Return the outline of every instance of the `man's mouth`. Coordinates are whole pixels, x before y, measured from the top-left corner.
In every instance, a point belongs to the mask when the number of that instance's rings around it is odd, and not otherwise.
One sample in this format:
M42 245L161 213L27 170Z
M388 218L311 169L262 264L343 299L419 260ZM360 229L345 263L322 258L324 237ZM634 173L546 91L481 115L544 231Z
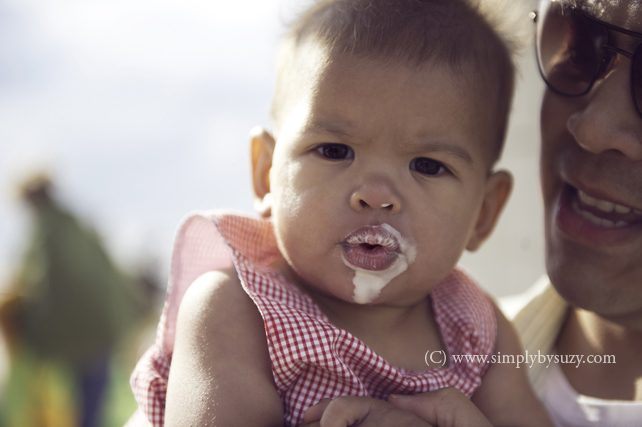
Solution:
M571 187L575 194L571 199L571 206L574 211L588 221L596 225L606 228L623 228L635 223L642 221L642 211L629 206L617 203L607 200L593 197L581 190Z

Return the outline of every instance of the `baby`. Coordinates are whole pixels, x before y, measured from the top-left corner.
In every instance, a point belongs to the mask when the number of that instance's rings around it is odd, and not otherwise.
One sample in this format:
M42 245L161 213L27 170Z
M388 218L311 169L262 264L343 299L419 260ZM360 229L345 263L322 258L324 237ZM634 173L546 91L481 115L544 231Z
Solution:
M499 34L471 0L323 0L299 18L282 45L273 110L274 132L253 131L251 154L256 207L263 219L221 212L198 213L187 218L181 226L174 249L168 295L155 345L143 356L131 380L140 408L129 423L141 425L293 426L318 421L324 411L309 409L324 399L351 395L385 404L390 395L413 395L452 386L471 399L494 425L546 425L547 420L527 384L525 373L513 365L489 364L491 354L519 354L521 350L509 324L477 285L455 265L465 249L476 250L491 232L513 185L509 173L492 170L502 148L513 89L511 43ZM427 352L444 354L444 366L427 366ZM454 363L450 355L483 355L473 362Z

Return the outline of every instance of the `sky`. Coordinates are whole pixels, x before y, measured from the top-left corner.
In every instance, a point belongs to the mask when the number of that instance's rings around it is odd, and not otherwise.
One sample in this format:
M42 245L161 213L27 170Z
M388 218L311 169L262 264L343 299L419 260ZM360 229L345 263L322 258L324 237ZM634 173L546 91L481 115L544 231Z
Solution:
M188 211L216 206L247 210L251 208L247 133L255 125L269 126L268 110L274 76L274 54L288 9L286 4L271 0L236 2L177 0L60 0L2 1L0 10L0 274L7 275L23 241L28 217L13 195L12 184L29 169L42 166L50 170L57 185L57 195L103 234L115 257L129 263L140 254L167 258L176 224Z
M7 284L26 238L29 214L14 196L13 185L29 168L47 168L55 180L57 197L101 234L114 259L126 269L155 260L161 276L166 275L176 225L187 212L197 209L222 208L252 211L248 132L255 125L271 128L268 112L273 87L276 49L287 21L309 0L246 0L242 2L191 0L0 0L0 289ZM516 177L515 191L495 234L479 254L465 255L462 261L494 295L520 291L543 272L543 244L541 236L541 204L537 180L538 127L537 117L542 88L529 50L524 56L518 92L503 163Z

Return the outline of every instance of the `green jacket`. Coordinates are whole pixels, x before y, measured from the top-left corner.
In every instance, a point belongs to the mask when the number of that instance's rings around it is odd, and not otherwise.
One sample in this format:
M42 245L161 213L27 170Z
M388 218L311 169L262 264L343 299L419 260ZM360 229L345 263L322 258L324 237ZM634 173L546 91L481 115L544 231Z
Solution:
M95 233L83 228L74 217L53 203L37 208L33 233L19 270L18 283L21 288L17 290L26 296L19 315L22 339L42 356L59 358L74 365L84 365L104 355L124 331L138 316L142 308L135 298L129 280L118 271L110 260Z

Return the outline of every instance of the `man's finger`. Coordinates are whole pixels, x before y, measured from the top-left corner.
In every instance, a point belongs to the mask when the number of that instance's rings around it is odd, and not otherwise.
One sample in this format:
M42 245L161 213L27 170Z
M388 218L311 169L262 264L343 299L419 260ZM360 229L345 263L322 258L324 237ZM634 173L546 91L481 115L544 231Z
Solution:
M350 396L344 396L331 401L326 408L321 418L320 423L321 427L347 427L364 419L369 413L372 406L371 400L366 398Z
M309 423L320 420L325 410L332 400L333 399L328 398L320 400L320 402L313 406L307 409L304 415L304 422Z
M424 393L411 396L407 396L391 395L388 399L389 403L398 408L412 413L428 423L440 427L456 427L460 426L483 427L493 427L490 423L474 404L464 395L456 389L452 388L446 388L432 392Z
M318 404L308 409L304 415L304 421L307 423L313 423L319 420L319 425L323 427L345 427L363 420L369 413L373 405L373 399L353 396L344 396L334 399L324 399Z

